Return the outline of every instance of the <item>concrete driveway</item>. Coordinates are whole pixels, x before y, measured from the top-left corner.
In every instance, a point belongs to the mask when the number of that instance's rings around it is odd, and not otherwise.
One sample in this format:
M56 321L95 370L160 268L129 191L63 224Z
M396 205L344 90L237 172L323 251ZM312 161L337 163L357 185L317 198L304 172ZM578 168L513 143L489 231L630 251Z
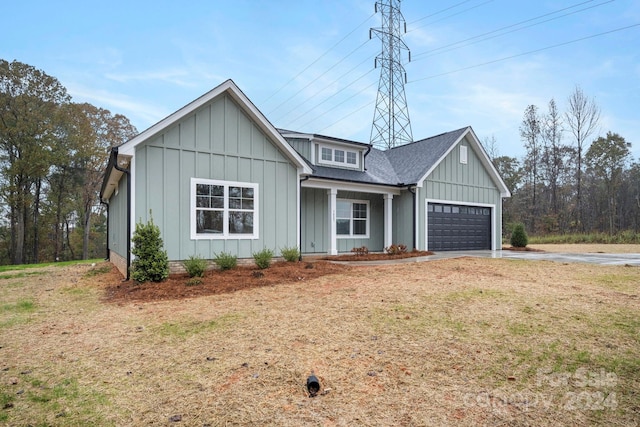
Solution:
M421 257L425 260L434 259L454 258L466 256L489 258L519 259L528 260L543 260L567 263L584 263L606 265L625 265L640 266L640 254L636 253L606 254L608 253L565 253L535 252L531 251L525 252L507 250L487 251L464 251L440 252L428 257Z
M489 251L491 250L479 250L475 251L448 251L438 252L433 255L421 257L408 258L393 260L367 261L343 261L342 263L357 265L383 265L431 261L435 260L465 257L496 258L512 259L535 260L543 260L567 263L584 263L604 265L621 265L640 266L640 254L636 253L607 254L603 253L563 253L541 252L525 252L505 250Z

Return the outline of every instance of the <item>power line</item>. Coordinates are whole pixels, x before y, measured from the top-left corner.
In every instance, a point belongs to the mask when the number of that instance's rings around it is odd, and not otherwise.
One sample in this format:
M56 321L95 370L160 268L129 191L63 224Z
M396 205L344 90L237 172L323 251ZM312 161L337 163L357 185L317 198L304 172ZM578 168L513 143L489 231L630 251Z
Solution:
M366 104L362 106L350 113L344 116L343 116L338 120L326 126L318 131L318 133L320 133L338 123L339 123L353 115L365 108L366 108L374 104L374 101L371 101Z
M277 110L289 101L314 83L349 57L358 50L368 43L371 40L366 40L366 41L354 49L332 66L305 86L300 89L288 98L283 101L277 106L268 113L269 115ZM284 115L288 114L291 110L284 114Z
M548 46L498 59L477 64L451 71L437 74L410 81L407 83L413 83L460 72L479 67L496 63L539 52L563 46L598 37L640 26L640 23L635 24L587 36L569 41Z
M494 0L487 0L487 1L463 10L444 17L438 20L429 23L419 27L416 27L406 32L411 32L429 25L443 21L455 16L456 16L485 5L492 2ZM444 11L448 10L454 7L453 5L452 7L442 10ZM429 16L433 16L441 12L438 12ZM460 5L467 2L462 2ZM413 21L416 22L418 21Z
M377 82L373 82L373 83L366 87L355 93L350 97L345 100L334 106L334 108L340 106L357 95L369 89L377 84ZM368 72L362 75L357 79L344 88L344 89L328 98L327 100L332 97L340 93L360 80L375 70L371 68ZM316 116L312 119L300 126L303 127L315 121L326 114L332 110L328 110L320 115ZM319 104L312 109L314 109L326 101L326 100Z
M296 110L303 105L316 96L321 93L326 89L341 80L361 65L366 62L370 61L371 57L367 57L361 62L342 75L311 96L304 100L289 111L285 115L289 114L291 111ZM326 98L321 102L315 105L311 108L302 113L294 119L289 121L289 123L294 123L301 118L329 100L334 96L340 93L345 89L349 87L353 84L358 81L362 78L370 73L374 69L371 69L363 75L362 75L350 84L344 88L338 91Z
M411 25L415 23L439 14L447 11L461 5L469 2L473 0L466 0L439 11L426 16L418 19L407 24Z
M271 95L264 101L265 103L292 82L316 63L327 54L334 48L352 34L372 17L375 13L370 16L344 37L318 58L315 60L308 66L293 77L279 89ZM432 14L421 18L417 20L412 22L413 23L417 22L442 13L469 2L474 0L465 0L447 8L441 10ZM333 82L325 86L309 98L306 99L297 105L298 106L302 105L308 102L309 100L325 90L326 89L336 83L334 80ZM281 103L270 111L269 114L277 109L297 95L303 90L315 82L312 82L300 90L290 97L285 101ZM332 69L339 64L335 64L332 67L322 74L315 79L316 80L323 76ZM287 114L292 111L296 109L294 108L289 111L281 115L281 118L287 115ZM462 12L470 10L479 6L475 6L468 9L463 10ZM307 113L323 103L323 102L310 110L307 110ZM490 0L480 4L482 5L494 0ZM352 53L359 49L363 45L351 52L348 56ZM350 73L353 69L348 72L342 75L344 76ZM298 118L294 119L293 122L297 121L301 116L298 116ZM443 20L448 18L456 15L452 15L447 17L443 18ZM339 63L343 61L347 57L340 59ZM342 89L340 92L345 89ZM350 85L346 86L349 87Z
M545 20L541 21L522 27L488 37L486 36L493 34L533 21L571 9L596 0L589 0L584 2L580 3L545 14L509 25L475 36L428 51L416 54L414 58L416 61L439 54L452 51L478 43L499 37L528 28L535 26L591 9L613 2L614 0L610 0L594 5ZM473 40L477 41L459 46L461 44ZM419 57L424 56L424 58Z
M263 101L265 103L269 101L270 99L281 91L303 73L305 72L314 65L336 47L368 21L376 14L374 13L368 17L361 23L355 28L332 46L315 60L293 77L287 81L284 85L277 90Z

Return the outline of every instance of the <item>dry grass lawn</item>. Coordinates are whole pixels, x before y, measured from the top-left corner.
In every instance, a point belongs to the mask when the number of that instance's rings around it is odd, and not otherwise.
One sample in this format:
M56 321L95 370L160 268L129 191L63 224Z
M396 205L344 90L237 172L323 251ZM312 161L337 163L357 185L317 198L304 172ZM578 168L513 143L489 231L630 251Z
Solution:
M393 266L357 267L323 277L214 295L150 302L105 302L105 289L120 279L108 264L49 267L0 273L0 425L220 426L224 425L333 426L584 425L631 426L640 424L640 268L632 267L464 258ZM305 380L312 371L319 377L322 386L319 396L308 397Z

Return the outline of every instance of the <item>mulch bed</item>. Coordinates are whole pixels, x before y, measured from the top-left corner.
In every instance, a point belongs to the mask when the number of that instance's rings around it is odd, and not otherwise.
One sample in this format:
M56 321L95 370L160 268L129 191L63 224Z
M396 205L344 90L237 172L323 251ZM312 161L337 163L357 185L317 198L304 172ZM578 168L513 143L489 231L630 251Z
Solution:
M218 294L225 294L247 289L309 280L326 275L341 273L350 270L349 266L341 265L325 261L303 262L279 262L272 264L269 268L260 270L256 267L250 267L240 266L234 269L222 271L218 270L207 271L196 285L186 274L172 275L165 281L157 283L139 283L132 280L122 281L115 278L106 286L104 299L108 302L147 302L163 300L172 300Z
M105 285L105 301L115 303L138 302L148 302L166 300L174 300L219 294L225 294L252 288L277 285L314 279L326 275L342 273L351 270L349 266L333 263L329 261L361 261L388 260L430 255L434 253L429 251L413 251L402 254L392 255L380 253L361 255L343 255L322 257L322 260L294 262L276 262L266 269L259 269L254 266L242 266L229 270L209 270L197 284L185 274L172 275L165 281L158 283L139 283L132 280L124 281L114 267L110 277Z
M323 260L340 261L370 261L387 260L400 259L432 255L435 253L431 251L412 251L398 254L390 255L386 253L370 253L365 255L349 254L330 256L326 256L322 257Z

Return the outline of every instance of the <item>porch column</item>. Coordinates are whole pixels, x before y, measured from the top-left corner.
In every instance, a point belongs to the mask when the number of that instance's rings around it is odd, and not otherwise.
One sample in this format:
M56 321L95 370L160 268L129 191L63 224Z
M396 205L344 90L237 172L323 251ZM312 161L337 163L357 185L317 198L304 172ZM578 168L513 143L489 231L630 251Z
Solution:
M336 209L337 189L330 189L327 191L328 199L328 205L329 209L328 216L329 225L328 229L330 230L329 243L329 255L338 255L337 246L336 216Z
M392 204L393 194L384 194L384 248L390 247L393 243L393 236L392 223L393 225L392 216Z

